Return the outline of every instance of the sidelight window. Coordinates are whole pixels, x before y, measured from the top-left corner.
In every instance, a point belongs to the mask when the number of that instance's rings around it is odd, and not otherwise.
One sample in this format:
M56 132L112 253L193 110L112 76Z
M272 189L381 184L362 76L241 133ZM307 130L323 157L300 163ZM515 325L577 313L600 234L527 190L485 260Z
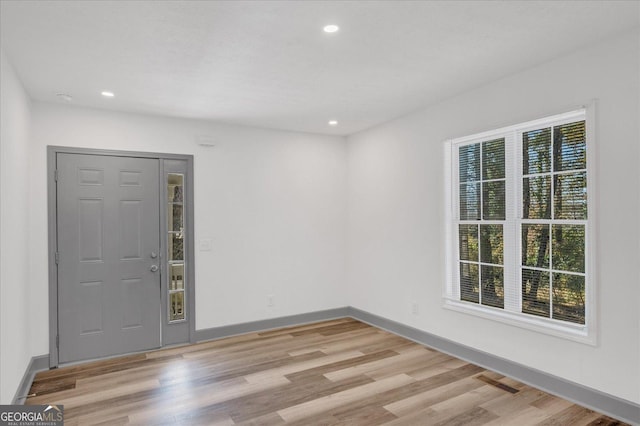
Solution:
M185 301L185 260L184 251L185 243L184 220L184 175L175 173L167 173L167 227L168 231L167 240L167 247L168 277L169 281L168 290L168 310L170 322L186 320Z

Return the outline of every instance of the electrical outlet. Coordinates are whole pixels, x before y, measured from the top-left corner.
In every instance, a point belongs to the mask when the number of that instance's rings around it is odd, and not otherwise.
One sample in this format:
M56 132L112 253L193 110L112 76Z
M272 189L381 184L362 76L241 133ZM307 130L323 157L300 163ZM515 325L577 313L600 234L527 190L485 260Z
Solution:
M269 294L268 296L267 294L267 306L269 307L273 307L275 304L275 298L273 294Z
M413 302L411 306L411 311L413 315L418 315L419 313L419 307L418 303Z

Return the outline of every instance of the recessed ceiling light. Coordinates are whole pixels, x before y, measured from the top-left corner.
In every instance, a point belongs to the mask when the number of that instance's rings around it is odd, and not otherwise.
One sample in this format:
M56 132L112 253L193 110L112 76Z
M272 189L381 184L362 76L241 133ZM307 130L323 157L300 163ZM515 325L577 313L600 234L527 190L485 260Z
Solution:
M336 120L331 120L327 123L331 126L336 126L338 125L338 121Z
M337 25L331 24L329 25L327 25L323 27L324 32L329 33L334 33L338 31L339 31L339 27Z
M102 91L101 94L102 96L107 97L113 97L115 96L113 92L107 91Z

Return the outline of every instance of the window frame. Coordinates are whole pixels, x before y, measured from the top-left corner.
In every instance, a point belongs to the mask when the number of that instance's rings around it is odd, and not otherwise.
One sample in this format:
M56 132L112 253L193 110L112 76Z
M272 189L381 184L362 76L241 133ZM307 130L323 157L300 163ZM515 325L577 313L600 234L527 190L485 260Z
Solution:
M444 157L445 171L445 284L443 288L443 304L444 308L583 343L595 346L597 342L596 316L597 312L596 247L596 183L595 172L597 167L595 156L595 100L586 105L558 114L445 141ZM523 197L522 136L524 132L563 124L585 120L586 151L587 220L578 222L585 225L585 325L522 313L521 260L522 247L521 226L533 219L523 219L522 208ZM462 301L460 297L458 225L470 221L461 221L459 214L459 180L457 150L461 146L488 141L497 138L505 138L505 221L475 220L477 224L503 223L504 253L504 308L496 308L471 302ZM569 224L576 223L571 219L541 219L542 223ZM507 298L507 290L511 295L516 297Z

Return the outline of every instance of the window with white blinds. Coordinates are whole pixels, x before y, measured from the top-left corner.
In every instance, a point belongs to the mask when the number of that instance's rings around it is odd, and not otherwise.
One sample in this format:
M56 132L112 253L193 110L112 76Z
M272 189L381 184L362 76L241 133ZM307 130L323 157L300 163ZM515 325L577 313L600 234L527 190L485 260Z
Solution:
M588 343L594 343L593 262L588 262L594 247L591 226L593 212L587 200L593 199L593 188L588 186L592 165L589 159L592 127L587 108L471 136L447 141L447 279L444 306Z
M462 145L458 148L459 178L459 219L458 223L460 299L466 301L500 308L504 308L504 235L506 183L505 174L505 138Z

